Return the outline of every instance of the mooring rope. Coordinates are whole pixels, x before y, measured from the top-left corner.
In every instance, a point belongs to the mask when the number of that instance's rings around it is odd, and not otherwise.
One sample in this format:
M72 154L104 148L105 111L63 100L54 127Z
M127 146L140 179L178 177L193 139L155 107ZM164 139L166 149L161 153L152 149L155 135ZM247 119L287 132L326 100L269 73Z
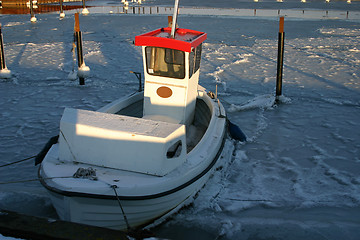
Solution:
M37 181L41 180L39 179L41 178L36 178L34 179L29 179L25 180L13 181L4 182L0 182L0 185L11 184L19 183L23 183ZM54 177L42 178L41 179L46 180L56 179L67 178L73 178L73 176L64 176L62 177Z
M38 155L34 155L36 156L33 156L20 160L10 163L2 165L0 165L0 168L3 167L9 166L15 164L23 162L31 159L36 157Z
M127 230L130 231L131 229L131 228L127 219L126 215L124 211L121 203L116 190L117 186L115 185L111 185L112 190L113 189L117 199L119 205L123 215L124 219L125 222L127 226Z

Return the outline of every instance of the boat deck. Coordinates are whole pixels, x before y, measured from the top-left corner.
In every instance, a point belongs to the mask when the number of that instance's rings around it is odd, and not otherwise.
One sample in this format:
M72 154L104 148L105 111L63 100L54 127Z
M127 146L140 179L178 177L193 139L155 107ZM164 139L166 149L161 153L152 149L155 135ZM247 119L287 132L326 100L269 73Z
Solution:
M211 113L205 102L203 100L197 99L195 110L194 120L192 124L186 127L186 132L187 152L189 153L197 144L200 141L206 130L211 118ZM143 99L140 100L135 102L117 112L115 114L128 116L132 117L143 118Z

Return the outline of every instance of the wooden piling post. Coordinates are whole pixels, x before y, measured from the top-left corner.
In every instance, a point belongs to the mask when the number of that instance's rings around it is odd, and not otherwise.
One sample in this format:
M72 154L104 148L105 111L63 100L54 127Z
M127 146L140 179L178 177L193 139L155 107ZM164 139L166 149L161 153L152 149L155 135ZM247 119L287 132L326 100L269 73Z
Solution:
M1 69L1 70L6 69L5 57L4 53L3 40L2 31L2 27L0 23L0 49L1 53L0 55L1 67L0 65Z
M86 7L85 0L82 0L83 9L82 10L82 14L84 15L88 15L89 13L89 11Z
M65 17L65 14L63 8L63 0L60 0L60 17L61 19Z
M4 79L11 78L11 71L7 69L5 59L4 49L3 42L2 27L0 23L0 69L1 67L0 74L0 78L6 78Z
M172 26L173 16L168 16L168 27L171 27Z
M75 13L75 18L74 35L74 39L76 43L77 55L78 64L78 68L81 68L84 64L83 54L82 49L82 34L80 30L79 15L79 13ZM79 84L81 85L85 85L85 80L83 76L79 76Z
M36 22L37 20L34 13L33 4L33 0L30 0L30 11L31 17L30 21L32 22Z
M55 219L51 219L32 216L4 210L0 210L0 233L5 236L10 236L23 239L40 239L85 240L92 240L96 239L109 240L125 240L129 239L124 232L104 228L92 226L76 223L63 221Z
M284 39L285 35L284 30L284 17L280 17L279 27L278 42L278 51L277 70L276 89L276 100L278 101L279 96L283 95L282 94L282 82L283 68L284 48Z

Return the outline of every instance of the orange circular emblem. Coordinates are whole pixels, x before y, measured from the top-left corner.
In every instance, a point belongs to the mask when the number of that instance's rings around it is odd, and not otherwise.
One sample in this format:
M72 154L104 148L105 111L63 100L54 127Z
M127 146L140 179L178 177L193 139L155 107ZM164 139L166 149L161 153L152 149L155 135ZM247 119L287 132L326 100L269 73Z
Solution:
M157 92L158 95L163 98L170 98L168 97L172 96L172 90L170 88L163 86L161 87L159 87L156 92Z

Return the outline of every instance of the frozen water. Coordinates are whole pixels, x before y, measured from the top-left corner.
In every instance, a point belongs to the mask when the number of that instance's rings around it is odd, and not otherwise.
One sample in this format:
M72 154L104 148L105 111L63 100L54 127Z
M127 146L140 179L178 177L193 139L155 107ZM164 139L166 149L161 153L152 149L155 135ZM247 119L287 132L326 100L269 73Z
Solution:
M274 105L278 27L278 16L269 17L251 16L216 16L180 15L178 20L179 26L207 32L208 38L203 46L200 84L214 92L218 84L218 94L228 111L229 119L241 127L248 137L248 142L236 144L231 165L227 168L219 168L191 206L182 210L169 221L155 229L157 236L180 239L357 239L360 233L360 146L359 142L360 94L360 40L359 19L315 19L285 18L285 50L283 94L279 104ZM0 79L0 165L37 154L50 137L58 134L60 118L65 107L95 110L120 97L137 90L137 78L128 71L142 72L141 50L131 43L136 35L167 25L167 18L163 15L94 14L89 7L90 15L80 17L83 44L84 58L91 71L83 86L79 86L77 81L69 81L68 76L74 69L72 49L74 19L71 13L60 21L57 14L47 14L37 15L38 22L30 23L29 16L0 15L3 29L7 67L12 71L12 79ZM37 168L31 161L0 168L0 182L35 180L16 184L0 184L0 207L30 214L54 217L55 213L49 202L45 191L37 180ZM256 3L235 1L184 1L180 4L187 6L248 8ZM352 14L359 14L359 3L332 2L328 4L308 1L306 8L337 10L350 10ZM301 2L278 3L266 1L258 5L271 8L297 5ZM158 5L160 1L147 1L142 4ZM162 5L172 5L173 1L161 1Z

